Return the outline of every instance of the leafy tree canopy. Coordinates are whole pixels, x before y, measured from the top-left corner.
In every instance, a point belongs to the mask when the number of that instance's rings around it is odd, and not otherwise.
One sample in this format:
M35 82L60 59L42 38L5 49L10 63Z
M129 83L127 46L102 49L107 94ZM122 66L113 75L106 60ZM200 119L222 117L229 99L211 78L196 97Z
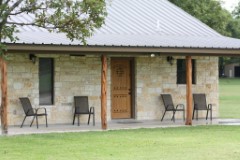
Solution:
M240 0L239 1L238 5L237 5L232 13L233 14L233 18L230 22L227 27L227 31L228 30L232 33L232 37L236 38L240 38Z
M233 12L234 17L237 19L239 19L240 17L240 1L239 1L237 6L235 8Z
M215 0L168 0L178 6L193 16L197 18L210 27L215 30L224 35L231 36L231 32L229 32L226 28L229 22L232 18L231 14L226 10L224 10L221 6L220 2Z
M106 15L106 7L105 0L0 0L0 49L1 55L6 48L2 43L2 40L8 38L12 42L16 41L17 37L13 34L18 32L18 26L22 26L29 25L47 29L47 30L65 33L68 38L72 40L77 39L85 43L87 37L91 36L95 28L99 28L104 23L104 19ZM31 20L27 22L23 22L17 21L15 17L20 17L27 14L31 17Z
M211 0L168 0L178 6L193 16L197 18L203 22L213 29L226 36L229 36L235 38L240 38L240 2L233 12L232 14L226 10L221 7L221 1ZM220 57L219 60L219 75L221 76L223 73L224 65L230 63L234 63L239 62L240 64L240 58L236 57Z

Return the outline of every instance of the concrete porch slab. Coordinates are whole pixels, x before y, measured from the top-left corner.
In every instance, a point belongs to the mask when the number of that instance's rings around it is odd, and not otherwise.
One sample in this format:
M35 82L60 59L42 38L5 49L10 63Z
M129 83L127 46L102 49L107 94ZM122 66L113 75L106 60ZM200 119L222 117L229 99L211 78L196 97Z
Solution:
M24 125L22 129L20 126L10 126L8 130L8 135L17 135L36 134L55 133L76 132L100 131L104 131L101 128L101 124L97 122L95 126L91 125L93 124L88 125L86 124L82 124L79 126L75 124L76 125L68 124L51 124L47 127L46 128L44 124L39 125L39 126L38 130L35 124L31 127L28 126L30 125ZM185 126L185 122L182 120L176 120L175 123L173 121L169 120L165 120L161 122L160 120L114 120L109 122L108 123L108 130L114 130L129 129L150 128L157 128L176 127L180 127ZM220 124L218 119L213 119L213 121L202 119L197 120L193 120L193 126L204 125L216 125Z

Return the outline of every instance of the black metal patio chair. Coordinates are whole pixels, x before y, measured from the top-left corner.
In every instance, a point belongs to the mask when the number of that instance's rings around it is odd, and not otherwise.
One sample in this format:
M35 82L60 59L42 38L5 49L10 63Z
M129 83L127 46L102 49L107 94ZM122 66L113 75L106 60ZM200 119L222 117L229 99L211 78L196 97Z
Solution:
M162 122L166 112L169 111L173 112L173 115L171 121L172 119L175 123L175 113L178 111L182 111L183 113L183 120L185 120L185 106L182 104L177 104L175 108L174 106L173 101L172 99L172 96L169 94L161 94L162 99L164 104L165 110L161 120ZM179 108L180 107L182 108Z
M210 118L212 121L212 104L207 104L206 99L206 95L202 93L198 94L193 94L194 107L193 112L192 119L194 119L194 114L196 110L196 118L198 121L198 111L201 110L206 110L207 112L206 117L206 121L208 118L208 113L210 110Z
M88 126L89 124L91 115L93 115L93 124L95 127L95 111L94 107L90 107L90 108L89 110L88 97L86 96L74 96L74 104L75 108L73 120L73 126L75 122L75 118L77 114L78 118L78 127L80 124L80 118L79 118L81 114L85 114L89 115L88 118Z
M36 118L37 129L38 127L38 117L41 116L45 116L46 123L46 127L48 127L47 118L47 113L46 108L35 108L37 109L32 108L32 106L30 101L28 97L22 97L20 98L19 98L23 108L25 115L25 116L21 125L20 128L22 128L25 120L27 116L28 117L33 116L33 119L30 125L30 127L31 127L33 123L35 118ZM40 110L44 110L44 112L43 113L39 113Z

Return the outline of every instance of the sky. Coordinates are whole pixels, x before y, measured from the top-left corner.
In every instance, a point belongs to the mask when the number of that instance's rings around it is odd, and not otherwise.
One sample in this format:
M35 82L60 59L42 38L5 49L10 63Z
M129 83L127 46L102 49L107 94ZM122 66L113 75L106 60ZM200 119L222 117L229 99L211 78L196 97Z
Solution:
M237 7L237 5L240 0L219 0L223 2L222 5L223 7L231 12L232 12L235 7L236 5Z

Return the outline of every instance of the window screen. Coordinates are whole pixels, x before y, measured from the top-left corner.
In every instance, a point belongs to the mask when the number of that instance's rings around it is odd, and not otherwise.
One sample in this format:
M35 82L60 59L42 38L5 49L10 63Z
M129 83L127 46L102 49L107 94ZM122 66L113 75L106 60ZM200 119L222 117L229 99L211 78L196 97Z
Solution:
M39 101L40 105L52 105L54 100L53 96L54 90L53 92L54 86L53 87L54 76L54 68L53 59L51 58L39 58Z
M177 62L177 84L186 84L186 60L184 59L178 59ZM196 84L195 69L195 60L192 60L192 84Z

